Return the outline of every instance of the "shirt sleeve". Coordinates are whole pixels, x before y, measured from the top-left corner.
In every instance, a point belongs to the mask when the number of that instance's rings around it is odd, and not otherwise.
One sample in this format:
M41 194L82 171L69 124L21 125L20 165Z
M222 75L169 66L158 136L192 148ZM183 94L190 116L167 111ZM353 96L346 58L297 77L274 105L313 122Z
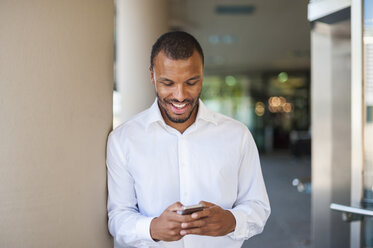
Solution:
M253 236L262 232L271 211L269 201L264 182L260 165L260 162L257 148L251 134L248 132L243 143L242 155L239 172L238 189L238 194L237 199L232 209L230 209L236 220L236 227L234 231L227 236L235 240L241 240L248 239Z
M116 137L112 132L109 136L107 146L107 157L106 161L108 181L108 201L107 205L109 218L108 223L109 231L118 244L136 247L158 247L157 243L151 238L150 231L150 224L153 218L141 215L138 209L136 195L134 187L134 180L127 168L125 157L121 149Z

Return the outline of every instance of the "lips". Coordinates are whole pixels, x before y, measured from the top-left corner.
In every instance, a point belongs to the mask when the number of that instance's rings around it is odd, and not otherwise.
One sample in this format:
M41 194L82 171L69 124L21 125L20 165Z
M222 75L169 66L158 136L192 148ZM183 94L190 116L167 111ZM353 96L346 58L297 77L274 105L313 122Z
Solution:
M176 103L170 103L171 108L172 112L174 112L176 114L180 115L185 113L187 109L189 104L185 103L180 104Z

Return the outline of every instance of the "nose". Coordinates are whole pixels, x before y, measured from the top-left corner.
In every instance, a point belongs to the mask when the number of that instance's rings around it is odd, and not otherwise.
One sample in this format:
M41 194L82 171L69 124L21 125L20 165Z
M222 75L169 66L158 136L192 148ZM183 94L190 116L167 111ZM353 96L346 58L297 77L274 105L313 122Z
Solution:
M186 90L184 84L179 84L176 88L174 94L174 98L180 102L183 102L186 98Z

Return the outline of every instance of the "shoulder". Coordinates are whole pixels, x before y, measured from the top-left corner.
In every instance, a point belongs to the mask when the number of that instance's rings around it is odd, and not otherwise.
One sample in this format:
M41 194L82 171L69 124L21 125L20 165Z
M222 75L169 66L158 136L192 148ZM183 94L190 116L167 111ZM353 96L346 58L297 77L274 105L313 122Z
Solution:
M232 141L237 141L242 144L247 143L255 143L252 135L248 127L243 123L230 117L220 113L207 109L208 114L216 125L209 126L214 128L210 131L221 137L227 140Z
M253 149L256 150L256 146L255 141L248 127L243 123L230 117L220 113L216 112L210 110L211 115L216 125L209 125L209 132L213 134L215 139L224 140L224 144L230 147L234 147L236 150L241 152L242 154Z
M143 133L146 127L148 112L149 114L149 109L147 109L137 114L121 124L113 130L111 132L108 137L114 137L118 140L123 140L124 137L129 137L131 133L133 135L134 135L138 133Z
M233 132L241 134L246 134L250 133L250 132L247 126L241 122L223 114L209 110L212 114L215 122L216 122L217 127L221 128L227 131L228 132Z

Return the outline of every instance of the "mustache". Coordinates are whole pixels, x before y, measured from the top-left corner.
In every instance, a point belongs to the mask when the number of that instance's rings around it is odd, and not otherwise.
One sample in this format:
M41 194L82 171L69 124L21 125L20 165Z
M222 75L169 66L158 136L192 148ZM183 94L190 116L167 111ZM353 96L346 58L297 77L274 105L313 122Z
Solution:
M191 99L186 99L181 102L176 99L165 99L163 100L167 103L175 103L182 104L187 103L192 104L194 101Z

